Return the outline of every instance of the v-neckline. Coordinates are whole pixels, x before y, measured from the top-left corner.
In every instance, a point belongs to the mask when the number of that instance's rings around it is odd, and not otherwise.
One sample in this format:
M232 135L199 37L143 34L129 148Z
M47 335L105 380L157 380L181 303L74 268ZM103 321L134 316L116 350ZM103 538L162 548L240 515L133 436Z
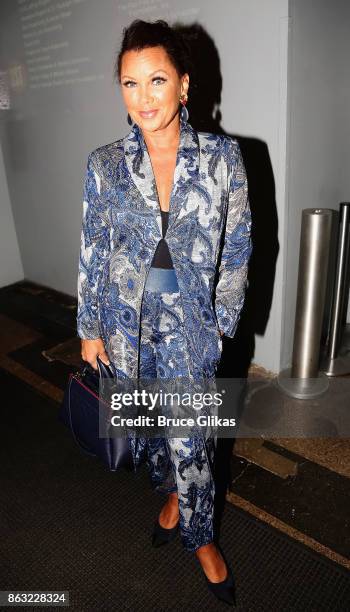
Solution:
M173 172L172 185L170 192L169 201L169 207L167 211L163 211L160 205L160 200L156 178L152 162L151 156L148 150L148 148L141 129L140 130L145 149L145 154L148 156L149 162L153 176L155 191L157 197L157 201L160 213L162 212L166 212L170 213L172 197L175 185L175 174L179 159L179 154L181 142L181 122L180 120L179 129L179 139L176 154L174 170Z
M169 213L168 231L170 234L182 206L187 199L190 187L195 184L199 177L200 155L200 148L198 135L191 125L180 118L180 140L178 148L172 188L169 203L169 210L163 212ZM160 236L162 235L161 220L161 211L155 177L150 157L144 140L142 130L135 122L131 130L123 140L123 144L125 155L125 160L130 176L145 204L153 211L157 228Z

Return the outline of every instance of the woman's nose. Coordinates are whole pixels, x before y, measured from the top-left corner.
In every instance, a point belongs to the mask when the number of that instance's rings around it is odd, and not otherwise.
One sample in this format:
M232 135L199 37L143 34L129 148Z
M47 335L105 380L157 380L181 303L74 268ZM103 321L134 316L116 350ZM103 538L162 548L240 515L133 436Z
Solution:
M140 97L141 103L147 105L145 106L152 104L154 97L153 93L149 90L150 89L146 87L140 90Z

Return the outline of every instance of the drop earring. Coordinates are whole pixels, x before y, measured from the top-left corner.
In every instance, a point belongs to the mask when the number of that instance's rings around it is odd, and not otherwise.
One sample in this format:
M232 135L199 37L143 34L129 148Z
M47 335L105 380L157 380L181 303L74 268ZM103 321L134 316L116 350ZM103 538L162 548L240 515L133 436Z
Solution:
M189 115L188 110L186 107L186 105L188 97L186 94L184 94L180 96L180 101L182 105L182 107L180 113L180 117L184 122L188 122Z
M133 124L133 122L128 112L127 117L127 121L130 126L134 125Z

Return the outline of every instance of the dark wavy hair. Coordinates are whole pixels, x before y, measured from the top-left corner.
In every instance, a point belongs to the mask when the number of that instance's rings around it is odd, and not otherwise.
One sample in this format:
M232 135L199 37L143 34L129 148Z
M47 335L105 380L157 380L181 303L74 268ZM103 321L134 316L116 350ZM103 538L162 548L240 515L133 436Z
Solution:
M120 83L122 57L125 52L131 50L140 50L151 47L160 46L164 48L167 53L169 58L177 72L180 78L186 73L191 74L192 70L190 49L186 40L178 28L182 26L175 26L171 27L165 20L158 20L154 22L147 22L136 18L128 27L123 29L123 37L120 49L115 62L113 74L114 79Z

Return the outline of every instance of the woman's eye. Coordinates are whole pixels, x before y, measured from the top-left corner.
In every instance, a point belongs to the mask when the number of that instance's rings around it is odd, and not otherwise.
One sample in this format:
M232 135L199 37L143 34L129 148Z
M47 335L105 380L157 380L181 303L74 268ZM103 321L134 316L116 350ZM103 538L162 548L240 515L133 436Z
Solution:
M152 83L157 82L156 84L161 84L165 82L166 80L165 78L161 77L155 77L152 79ZM135 82L128 80L123 83L123 86L128 87L128 88L133 86L134 84L135 86Z
M162 77L156 77L152 79L153 83L155 81L160 81L162 83L166 81L167 80Z

